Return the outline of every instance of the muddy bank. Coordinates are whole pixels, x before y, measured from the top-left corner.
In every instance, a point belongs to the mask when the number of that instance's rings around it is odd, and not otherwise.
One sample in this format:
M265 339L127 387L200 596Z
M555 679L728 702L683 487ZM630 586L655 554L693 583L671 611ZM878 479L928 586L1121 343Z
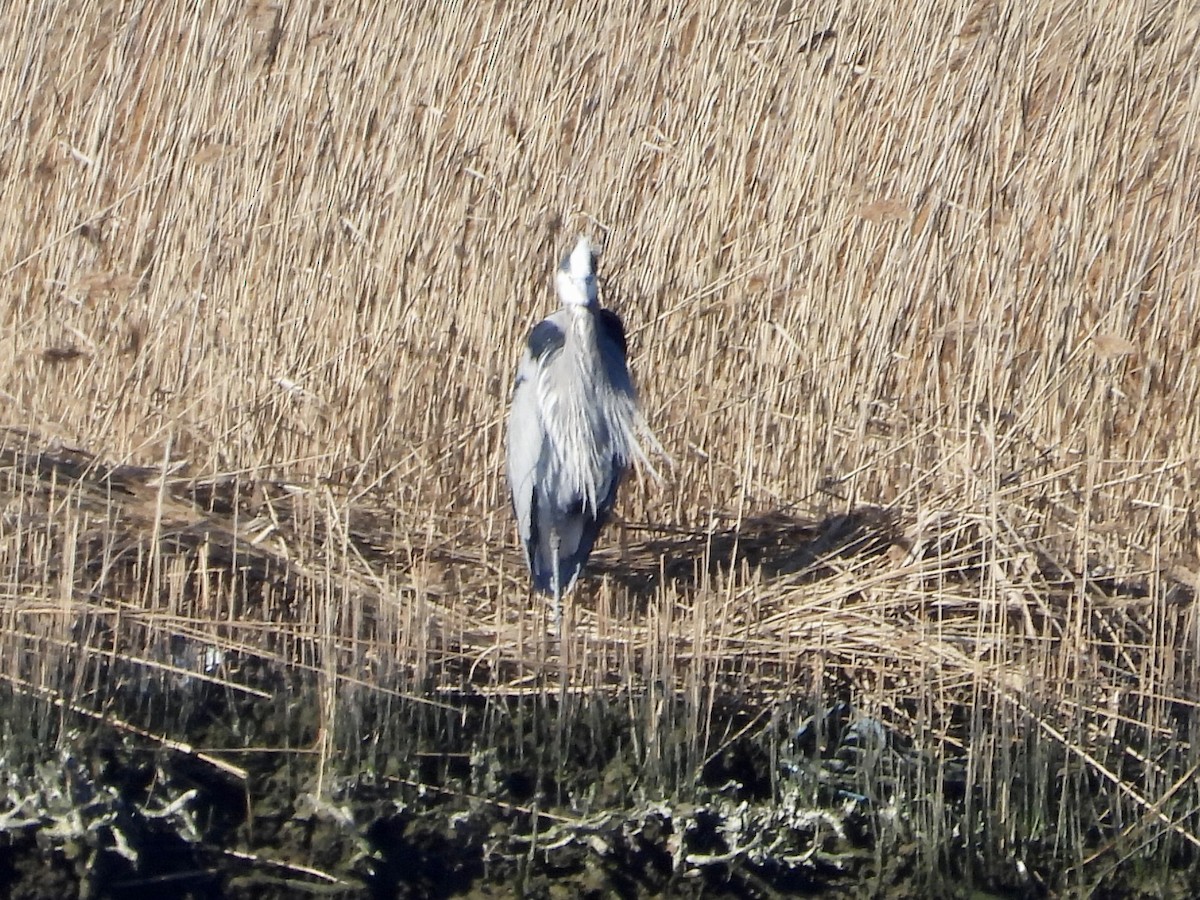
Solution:
M1049 896L1084 887L1070 873L1085 848L1103 856L1107 840L1098 820L1074 847L1044 824L1067 820L1045 787L1071 778L1069 762L1028 745L1022 758L1029 775L1013 781L1012 792L1031 799L1001 832L979 793L965 790L967 756L932 755L873 718L837 703L815 714L811 699L756 710L713 696L713 738L702 751L688 728L688 704L651 696L490 698L464 697L443 705L362 697L344 703L337 736L317 732L319 699L301 679L277 674L270 699L240 697L195 680L160 686L163 696L128 701L125 713L157 708L156 724L188 734L189 744L171 747L118 726L120 702L111 703L107 722L9 692L4 698L5 737L0 762L6 786L0 809L0 892L9 897L227 897L626 896L769 896L812 893L854 896ZM1127 864L1111 853L1101 895L1132 895L1148 887L1178 888L1194 870L1195 857L1178 847L1170 867ZM645 743L645 717L658 715L656 745Z
M560 700L490 701L463 699L457 709L361 703L342 724L360 728L361 744L321 758L312 700L295 684L281 686L280 701L247 701L192 683L178 687L164 710L184 711L183 691L201 694L185 706L190 746L172 749L97 721L62 715L43 702L8 695L2 766L8 787L1 817L0 882L7 897L176 897L413 896L687 896L754 895L922 883L911 820L895 808L895 790L918 775L921 761L896 749L880 724L841 707L820 718L793 718L780 709L775 723L726 703L718 718L727 736L707 759L698 759L681 726L664 730L659 747L643 746L627 717L645 698L570 699L560 716Z

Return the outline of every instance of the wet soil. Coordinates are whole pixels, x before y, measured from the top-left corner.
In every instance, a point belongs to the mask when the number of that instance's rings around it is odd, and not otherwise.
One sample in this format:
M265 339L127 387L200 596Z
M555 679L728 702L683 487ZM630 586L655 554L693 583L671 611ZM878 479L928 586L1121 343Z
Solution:
M1063 876L1062 846L967 846L962 834L967 799L955 765L915 752L903 736L839 703L813 714L811 701L785 703L766 714L714 697L714 723L724 737L703 757L680 721L662 728L658 747L646 746L637 717L647 711L646 698L514 699L463 697L451 708L408 701L346 703L341 737L319 734L312 688L280 673L272 700L246 699L195 681L171 686L168 696L130 695L129 707L161 709L160 724L186 725L191 745L171 748L100 720L66 715L50 704L13 694L4 697L6 727L0 761L7 797L0 805L0 894L7 897L218 898L355 897L526 897L1051 896L1079 889ZM1123 873L1091 888L1103 896L1135 896L1184 886L1196 860L1184 853L1173 871Z
M657 748L642 747L626 713L639 705L596 698L572 703L566 715L545 697L518 701L464 699L456 710L363 702L343 718L364 740L322 759L313 698L281 676L278 701L243 700L193 682L160 699L162 708L186 719L192 744L174 749L93 719L64 717L46 703L11 694L4 698L7 730L0 761L7 783L7 800L0 808L0 893L9 897L208 897L667 896L766 896L831 890L858 895L864 883L900 882L911 877L913 854L884 854L878 802L844 786L859 780L853 770L860 753L847 710L831 714L808 734L770 729L728 742L708 760L689 759L678 729ZM731 734L752 720L749 712L725 703L720 715ZM873 752L885 752L882 731L870 724ZM150 701L130 701L144 713Z

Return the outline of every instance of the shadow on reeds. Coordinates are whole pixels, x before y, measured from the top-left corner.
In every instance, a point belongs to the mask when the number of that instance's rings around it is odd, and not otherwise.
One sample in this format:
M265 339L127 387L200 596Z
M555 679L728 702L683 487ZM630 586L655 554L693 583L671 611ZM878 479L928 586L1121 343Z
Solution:
M642 599L652 597L664 582L688 593L707 579L729 575L741 569L770 581L784 579L804 584L830 576L837 560L874 557L901 543L896 512L882 507L866 505L818 520L800 518L782 510L742 519L730 526L703 531L680 531L626 547L619 557L599 554L590 568L626 589L632 596Z

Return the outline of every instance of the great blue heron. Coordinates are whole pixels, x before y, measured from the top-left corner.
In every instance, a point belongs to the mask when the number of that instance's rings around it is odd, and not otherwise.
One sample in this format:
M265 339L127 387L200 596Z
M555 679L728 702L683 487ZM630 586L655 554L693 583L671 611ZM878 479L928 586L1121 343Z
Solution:
M594 248L583 235L559 266L554 284L563 307L539 323L530 333L518 367L508 426L507 469L513 507L534 588L553 596L555 624L561 630L561 596L574 585L614 504L621 479L634 458L645 464L652 474L639 437L659 449L642 418L626 360L626 338L621 320L613 311L599 308Z

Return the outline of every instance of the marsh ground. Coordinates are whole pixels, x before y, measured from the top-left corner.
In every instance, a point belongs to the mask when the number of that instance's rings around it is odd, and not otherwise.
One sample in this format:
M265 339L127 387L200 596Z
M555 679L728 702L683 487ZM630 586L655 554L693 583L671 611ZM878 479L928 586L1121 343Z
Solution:
M876 3L587 7L548 14L514 5L80 3L10 6L0 66L0 361L0 650L7 701L1 880L17 891L29 866L92 889L236 892L244 879L340 891L553 890L549 876L595 877L594 891L760 893L833 883L862 893L983 890L1054 894L1168 890L1195 869L1200 793L1196 788L1198 347L1197 11L1191 4L912 3L902 16ZM502 484L503 417L520 340L550 305L549 271L577 231L602 240L603 295L625 317L649 421L675 461L663 484L632 478L560 645L547 639L545 606L529 597ZM461 873L420 874L472 847Z

